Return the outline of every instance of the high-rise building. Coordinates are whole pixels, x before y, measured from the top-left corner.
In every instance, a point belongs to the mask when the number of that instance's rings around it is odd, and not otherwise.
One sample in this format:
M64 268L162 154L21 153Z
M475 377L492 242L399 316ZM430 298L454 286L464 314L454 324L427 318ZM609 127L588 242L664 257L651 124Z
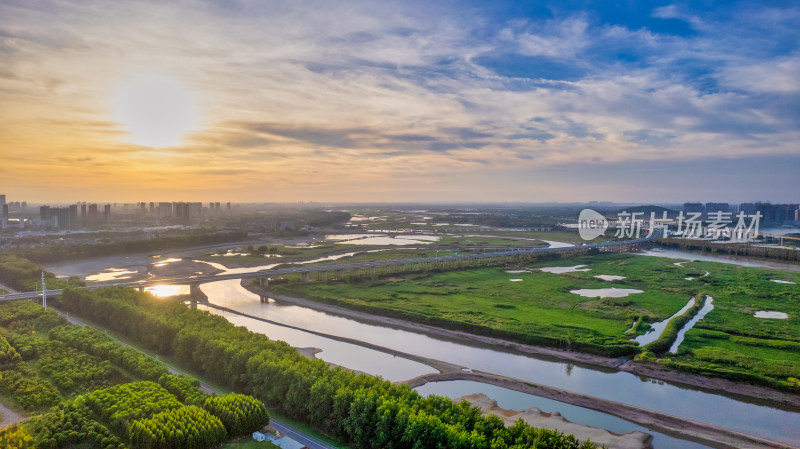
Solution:
M6 204L6 195L4 194L0 194L0 208L1 206Z
M81 223L85 225L87 222L87 205L85 202L81 204Z
M73 205L70 205L68 214L69 214L69 220L68 227L69 229L73 229L77 228L78 224L78 208L77 204Z
M111 205L107 203L104 207L103 218L104 222L108 223L110 219L111 213Z
M694 203L688 202L683 204L683 209L685 212L694 213L701 213L701 214L706 212L706 210L703 204L704 203Z
M0 228L5 229L6 229L8 225L8 221L9 209L8 204L2 204L2 218L0 221Z
M747 215L751 215L755 214L756 210L756 205L753 203L741 203L738 208L738 212L742 212Z
M723 212L725 213L730 212L730 207L729 203L716 203L710 202L705 204L706 211L709 215L716 212Z
M90 204L88 210L88 217L89 223L93 225L97 223L98 209L98 205L96 204Z

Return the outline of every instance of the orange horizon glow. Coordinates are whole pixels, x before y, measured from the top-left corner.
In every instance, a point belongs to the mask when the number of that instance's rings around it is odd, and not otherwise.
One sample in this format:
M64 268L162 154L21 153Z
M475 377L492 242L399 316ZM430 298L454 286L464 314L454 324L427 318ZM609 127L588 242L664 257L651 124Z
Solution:
M257 4L222 5L210 2L178 4L89 3L0 3L0 29L5 36L0 47L0 190L12 200L40 203L173 201L294 202L524 201L681 201L705 198L733 201L791 201L789 193L800 189L791 167L798 166L800 131L788 112L800 89L796 76L800 58L790 54L728 58L727 53L710 51L703 57L713 62L712 73L685 78L673 68L697 39L724 47L733 34L708 27L678 37L626 26L595 24L584 15L567 13L549 18L485 18L480 6L465 7L457 13L402 3L306 4L299 2L279 8ZM594 45L646 54L638 66L594 50ZM673 11L659 10L647 16L652 22Z

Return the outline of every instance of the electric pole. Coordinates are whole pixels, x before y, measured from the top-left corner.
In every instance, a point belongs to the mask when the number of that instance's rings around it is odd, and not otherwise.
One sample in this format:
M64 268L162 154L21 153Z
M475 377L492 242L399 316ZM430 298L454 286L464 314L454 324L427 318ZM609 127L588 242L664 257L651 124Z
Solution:
M46 311L47 307L46 300L47 299L46 294L46 288L44 272L42 272L42 300L43 306Z

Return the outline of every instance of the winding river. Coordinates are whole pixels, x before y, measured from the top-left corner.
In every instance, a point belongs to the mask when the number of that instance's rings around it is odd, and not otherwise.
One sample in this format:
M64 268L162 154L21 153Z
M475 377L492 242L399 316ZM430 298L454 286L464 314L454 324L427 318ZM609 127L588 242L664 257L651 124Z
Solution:
M800 442L800 414L756 403L751 403L686 387L640 377L626 372L608 371L543 358L500 351L489 347L467 344L425 334L365 323L299 306L286 304L273 300L261 304L258 296L242 288L238 280L205 283L201 287L211 303L251 315L294 326L338 336L362 340L391 349L593 396L624 403L765 437L789 444ZM436 371L427 365L358 346L220 311L206 308L211 313L222 315L233 323L287 342L296 347L314 347L322 350L316 357L356 370L381 376L395 382ZM501 407L519 409L535 406L547 411L558 411L574 422L606 428L619 433L642 430L654 435L653 445L657 448L691 448L704 446L658 433L609 415L493 386L463 381L431 383L418 388L421 393L456 397L480 391L497 400ZM211 263L215 267L229 273L261 270L275 265L233 269Z

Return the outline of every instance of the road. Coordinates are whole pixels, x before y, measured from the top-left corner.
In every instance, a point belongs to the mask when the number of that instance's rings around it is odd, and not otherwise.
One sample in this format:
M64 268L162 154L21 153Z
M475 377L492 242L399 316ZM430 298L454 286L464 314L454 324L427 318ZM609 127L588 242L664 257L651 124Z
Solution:
M97 283L83 287L76 287L80 289L94 289L113 286L140 288L151 286L169 284L197 284L236 279L274 277L289 274L347 270L366 268L374 268L398 265L434 262L442 262L499 257L524 254L582 251L590 249L606 249L629 245L633 245L646 242L658 235L654 233L646 238L569 247L520 249L473 254L418 258L405 259L332 265L292 267L271 269L242 273L232 273L204 276L196 276L176 278L161 278L157 280L148 280L128 282L115 282ZM40 298L42 293L38 291L0 295L0 301L20 299ZM62 289L47 290L47 295L58 295L62 293Z
M270 422L272 426L283 434L297 441L311 449L335 449L335 447L300 432L280 421L271 417Z

